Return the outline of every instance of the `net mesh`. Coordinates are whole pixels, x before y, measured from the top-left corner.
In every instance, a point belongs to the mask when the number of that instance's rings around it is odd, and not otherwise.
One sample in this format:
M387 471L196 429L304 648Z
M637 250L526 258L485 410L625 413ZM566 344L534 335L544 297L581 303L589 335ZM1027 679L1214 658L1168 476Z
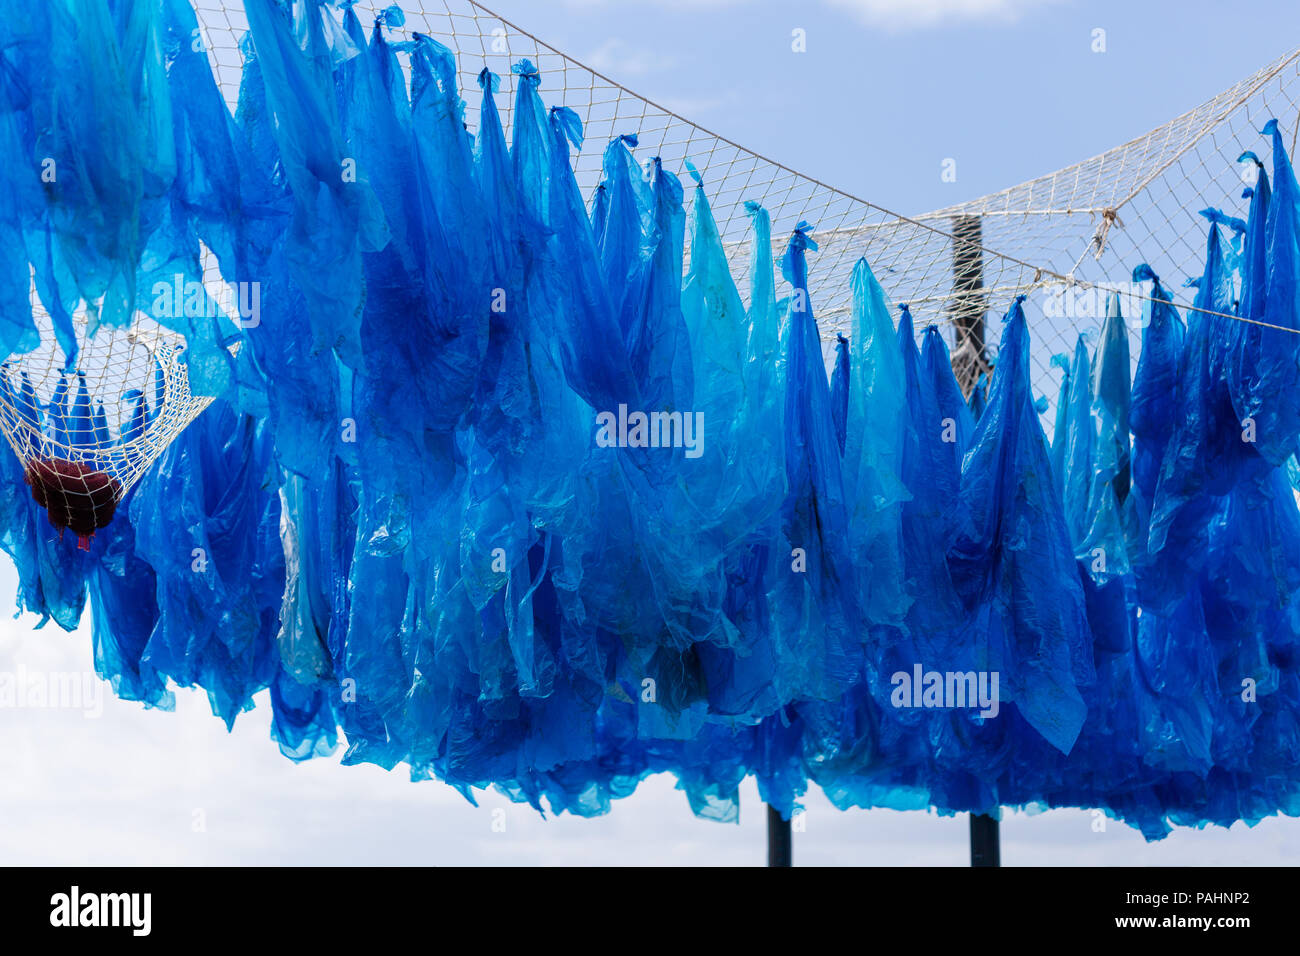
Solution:
M997 334L985 335L987 315L1002 315L1014 297L1022 294L1033 333L1036 385L1050 408L1055 402L1051 355L1072 351L1078 334L1100 326L1108 290L1120 291L1137 359L1142 305L1150 286L1129 282L1134 266L1147 261L1168 289L1201 272L1206 224L1196 213L1209 204L1244 216L1242 150L1251 149L1267 162L1267 140L1258 131L1273 117L1295 138L1300 49L1286 54L1214 98L1137 138L1059 171L974 200L920 215L903 216L784 166L683 118L574 59L474 0L403 0L406 23L394 35L427 34L456 51L462 91L477 91L476 76L485 65L502 78L498 104L509 132L515 80L509 66L525 56L538 65L547 102L573 108L584 120L585 146L572 157L579 184L590 198L599 180L603 148L616 135L636 133L639 154L681 174L688 157L702 174L742 297L748 297L747 199L767 207L778 254L800 220L813 224L819 251L810 257L810 293L829 359L837 334L848 332L853 265L864 256L894 302L910 304L919 331L932 322L944 329L960 381L968 392L995 356ZM247 26L238 0L196 0L213 68L230 102L234 102L242 66L237 42ZM353 7L366 24L389 3L360 0ZM466 122L476 129L477 96L467 94ZM1175 304L1186 309L1192 296L1178 295Z
M548 104L569 106L584 120L585 144L573 157L576 176L586 196L596 190L604 145L616 135L637 133L639 154L681 174L689 158L701 172L741 295L748 296L748 200L758 200L770 213L777 247L801 220L813 224L820 248L811 260L810 292L828 355L838 333L848 332L852 266L864 256L894 302L910 304L919 330L931 322L944 329L959 379L968 392L995 359L995 334L986 334L989 314L1001 314L1015 295L1024 295L1033 334L1034 385L1052 407L1055 392L1051 356L1072 349L1077 335L1101 324L1106 290L1121 291L1136 360L1144 286L1127 282L1133 266L1145 260L1171 289L1200 272L1206 226L1196 212L1209 204L1243 215L1241 151L1251 149L1266 159L1267 141L1258 131L1272 117L1295 137L1300 50L1288 53L1219 95L1146 134L1072 166L987 196L922 215L903 216L786 167L682 118L556 49L473 0L406 0L398 39L419 31L455 50L463 91L475 91L477 73L486 66L501 77L499 104L508 132L513 106L513 63L526 56L539 67ZM189 393L182 339L141 313L130 329L94 329L83 311L73 316L82 353L70 369L32 289L41 347L4 363L0 426L22 462L36 497L53 502L51 521L70 528L102 527L116 503L169 443L211 400ZM238 43L248 26L239 0L195 0L208 57L228 104L235 104L243 65ZM214 259L205 253L205 284L214 299L223 291ZM367 24L388 4L358 0L354 8ZM467 126L477 127L477 97L467 94Z
M33 317L41 340L34 351L9 357L0 367L0 428L23 466L24 477L55 527L75 532L83 549L94 532L109 523L120 500L177 434L211 402L211 398L191 394L184 359L185 339L139 312L129 327L94 327L84 308L71 315L79 350L72 364L58 343L51 317L33 292Z

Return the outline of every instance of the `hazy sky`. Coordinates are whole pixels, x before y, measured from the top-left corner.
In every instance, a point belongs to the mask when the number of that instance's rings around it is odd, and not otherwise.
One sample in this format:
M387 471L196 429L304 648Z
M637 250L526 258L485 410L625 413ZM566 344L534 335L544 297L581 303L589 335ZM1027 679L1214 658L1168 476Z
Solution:
M198 693L179 691L176 712L149 711L113 697L106 686L98 682L81 706L0 708L0 858L8 864L451 864L761 865L765 858L765 819L754 786L743 787L739 826L696 820L669 777L654 778L602 819L546 818L489 791L475 810L458 793L438 782L411 783L400 769L390 773L372 766L340 767L337 756L295 765L281 756L269 737L269 702L264 691L229 735ZM1036 816L1011 814L1002 826L1004 864L1300 864L1300 821L1269 819L1256 827L1177 832L1160 843L1146 844L1136 832L1112 820L1098 833L1090 813L1057 810ZM836 811L815 790L806 801L805 831L796 835L795 861L808 864L967 865L967 818L886 811ZM89 629L66 634L51 624L36 632L32 616L11 620L0 619L0 674L47 676L83 675L91 669ZM12 595L17 583L8 558L0 558L0 594Z
M559 49L701 125L815 178L905 214L916 214L983 195L1085 159L1146 132L1212 97L1295 47L1300 31L1300 3L1266 0L1242 8L1204 0L807 0L485 0L486 6ZM941 182L941 161L957 159L957 182ZM793 53L791 35L796 28L805 31L806 53ZM1105 53L1093 53L1095 29L1105 30Z
M1300 4L1253 3L1246 21L1221 2L1035 2L1031 0L683 0L488 0L489 7L638 92L779 161L905 213L919 212L995 190L1100 152L1190 108L1278 56L1300 35ZM754 787L745 787L739 827L695 820L669 778L653 779L602 819L542 819L530 809L486 793L478 810L440 783L410 784L401 771L337 766L338 756L295 766L270 743L266 694L228 735L200 695L181 691L175 713L153 712L116 700L98 683L85 708L0 707L0 858L11 864L281 863L530 864L760 864L764 858L763 817ZM1014 814L1002 825L1005 864L1295 864L1300 861L1300 822L1271 819L1252 829L1184 831L1153 845L1113 820L1099 833L1088 813L1059 811L1035 816ZM967 864L966 819L880 811L839 813L814 791L795 848L796 863ZM34 618L0 621L0 672L76 675L92 668L88 631L33 630ZM0 594L12 609L13 567L0 557ZM960 161L956 183L941 182L940 162L947 156ZM807 53L791 54L791 31L805 30ZM1093 30L1106 30L1106 54L1092 53Z

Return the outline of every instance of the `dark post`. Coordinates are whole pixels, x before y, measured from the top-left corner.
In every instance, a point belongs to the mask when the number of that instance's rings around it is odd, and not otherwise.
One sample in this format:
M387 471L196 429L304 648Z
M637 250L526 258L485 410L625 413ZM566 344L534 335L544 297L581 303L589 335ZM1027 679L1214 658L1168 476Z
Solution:
M791 822L783 819L774 807L767 805L768 867L792 867L792 835Z
M954 291L952 315L954 324L954 346L952 359L955 376L964 394L969 397L981 374L989 372L986 356L985 329L986 304L983 288L982 219L976 215L957 215L952 218Z
M1000 860L999 820L991 816L979 814L970 814L970 825L971 867L1000 867Z
M969 397L981 375L989 372L986 354L985 329L986 302L983 287L982 219L976 215L956 215L952 220L953 249L954 303L952 313L955 333L952 359L954 374L964 394ZM970 839L971 863L973 867L1000 867L999 821L991 816L973 813L970 818Z

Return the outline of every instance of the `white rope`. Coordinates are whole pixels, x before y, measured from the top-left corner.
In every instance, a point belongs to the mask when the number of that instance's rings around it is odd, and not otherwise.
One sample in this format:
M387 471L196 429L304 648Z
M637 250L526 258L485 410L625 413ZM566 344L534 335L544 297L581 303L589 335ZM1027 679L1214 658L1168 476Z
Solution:
M1127 281L1135 264L1148 261L1158 274L1173 277L1200 274L1206 224L1195 212L1209 204L1238 209L1241 184L1235 160L1244 148L1265 154L1268 144L1258 131L1270 117L1296 130L1300 51L1291 52L1219 95L1144 135L1065 169L974 200L915 216L902 215L748 149L634 92L471 0L404 0L404 35L423 32L456 51L469 128L477 128L477 74L485 65L502 77L498 104L508 130L513 108L513 63L526 56L539 67L545 100L574 109L584 121L586 142L574 158L575 175L588 195L599 181L603 146L616 135L637 132L641 158L661 157L666 167L680 173L688 156L703 175L741 297L748 298L749 222L743 202L757 199L771 215L777 250L798 221L813 223L821 250L811 259L810 291L828 348L849 327L851 269L865 255L893 302L909 302L919 329L932 322L948 330L950 348L988 354L994 344L976 342L958 310L972 295L953 288L954 216L979 217L982 284L973 302L998 312L1019 293L1031 296L1025 305L1034 329L1034 360L1042 383L1050 373L1050 355L1070 349L1081 326L1101 323L1105 304L1097 300L1085 314L1047 315L1038 294L1060 285L1097 295ZM228 104L235 105L242 66L238 43L247 26L240 0L195 0L210 61ZM149 389L153 370L147 340L113 342L97 380L108 419L118 436L126 415L119 395L129 387ZM58 383L61 358L52 350L21 358L43 400L48 401ZM173 353L168 359L169 400L182 402L173 421L187 423L206 403L189 395ZM150 436L122 474L128 487L171 437L162 432ZM358 0L355 11L368 25L390 0ZM17 426L0 424L16 449L32 439ZM208 280L220 281L210 256L204 262ZM1129 287L1134 302L1149 299L1140 289ZM51 331L44 317L42 350Z

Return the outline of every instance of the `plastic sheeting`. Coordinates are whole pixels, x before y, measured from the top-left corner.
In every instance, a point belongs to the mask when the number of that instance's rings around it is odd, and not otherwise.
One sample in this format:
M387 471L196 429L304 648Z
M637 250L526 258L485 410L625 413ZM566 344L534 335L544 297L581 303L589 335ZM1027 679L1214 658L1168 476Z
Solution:
M17 161L0 164L0 345L17 354L35 347L30 278L75 369L74 308L90 304L103 324L129 325L134 301L157 275L195 275L201 241L215 253L226 281L260 284L261 320L237 332L182 319L192 383L219 398L164 453L82 553L53 535L12 457L0 477L0 543L20 570L19 606L72 629L90 598L96 668L121 697L168 709L175 687L202 687L227 725L268 689L276 743L293 760L334 752L471 791L488 785L540 809L596 815L651 773L674 772L695 814L734 821L745 776L787 817L812 782L838 805L995 812L1002 806L1097 806L1157 839L1170 828L1300 813L1299 517L1290 476L1297 473L1297 182L1272 123L1273 189L1262 176L1243 222L1211 209L1205 271L1186 319L1146 265L1134 277L1152 284L1133 381L1126 321L1113 298L1097 339L1081 337L1067 358L1050 449L1031 392L1029 327L1019 300L1009 307L991 380L962 395L939 329L915 330L906 305L895 311L865 260L854 269L851 335L839 339L829 379L808 280L818 250L811 226L799 224L775 267L768 213L751 202L750 289L736 289L702 176L639 158L633 130L607 144L601 184L588 208L568 164L583 131L572 111L545 107L545 76L521 60L510 131L501 122L498 78L484 70L474 91L457 89L454 54L428 36L393 41L394 7L368 33L350 8L251 0L239 110L230 116L190 39L195 18L182 0L155 5L62 0L9 14L0 26L0 144ZM43 191L29 173L47 153L71 156L57 190ZM98 429L93 397L66 392L52 406L50 428L68 406ZM465 128L463 94L481 98L479 129ZM157 412L139 395L125 432ZM1239 256L1221 229L1243 233Z

